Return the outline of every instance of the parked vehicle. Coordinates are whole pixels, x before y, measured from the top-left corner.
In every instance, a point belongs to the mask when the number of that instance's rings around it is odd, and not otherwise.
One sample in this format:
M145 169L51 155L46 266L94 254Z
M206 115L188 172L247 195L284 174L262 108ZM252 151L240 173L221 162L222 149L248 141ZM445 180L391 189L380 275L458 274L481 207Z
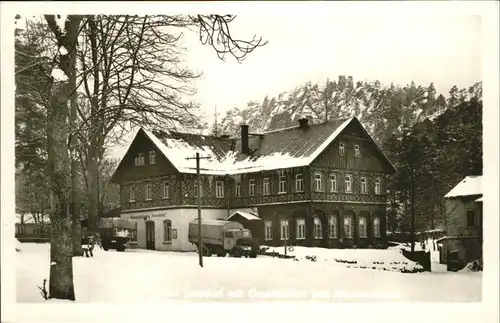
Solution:
M257 241L253 239L250 231L244 228L242 224L238 222L219 220L202 220L201 227L201 232L202 248L204 256L210 256L215 253L218 257L225 257L227 253L234 257L247 257L256 258L258 253L259 247ZM199 234L198 220L196 219L189 223L188 238L190 242L197 246L199 251L198 240Z
M127 248L132 244L136 243L137 229L135 221L127 219L119 218L102 218L100 219L98 227L100 238L102 248L106 251L110 249L115 249L118 251L123 251Z

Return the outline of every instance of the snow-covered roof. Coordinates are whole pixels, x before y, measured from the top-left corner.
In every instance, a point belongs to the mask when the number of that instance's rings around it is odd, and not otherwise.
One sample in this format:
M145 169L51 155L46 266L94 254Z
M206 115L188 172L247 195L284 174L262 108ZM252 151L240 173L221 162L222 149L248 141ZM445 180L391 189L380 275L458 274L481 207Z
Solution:
M260 220L262 219L250 213L241 211L236 211L230 216L229 216L227 220L229 221L234 215L238 214L245 218L245 219L250 220Z
M482 176L467 176L458 184L451 190L445 195L445 198L449 198L466 196L481 195L483 194L482 185Z
M206 136L169 131L170 132L158 131L152 132L142 129L138 131L143 132L180 173L196 174L196 163L194 159L185 159L194 157L197 152L203 157L210 157L200 161L200 173L206 175L231 175L270 170L308 166L323 152L354 119L358 122L356 118L348 118L346 119L332 120L327 123L311 124L307 129L303 129L298 126L263 133L254 138L253 143L257 143L257 147L248 154L241 153L241 140L210 136ZM393 166L383 153L379 150L383 157L392 168Z

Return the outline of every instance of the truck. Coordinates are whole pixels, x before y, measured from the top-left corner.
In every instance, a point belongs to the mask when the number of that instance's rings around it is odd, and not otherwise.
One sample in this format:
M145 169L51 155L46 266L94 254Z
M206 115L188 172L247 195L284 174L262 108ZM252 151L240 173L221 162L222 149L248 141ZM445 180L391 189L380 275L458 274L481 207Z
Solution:
M98 227L102 247L106 252L110 249L116 249L116 251L123 252L127 248L136 243L137 231L136 221L132 220L115 217L113 218L101 218L99 222Z
M202 219L201 224L201 235L202 251L204 256L211 256L214 254L220 257L224 257L228 254L233 257L245 257L256 258L258 253L259 247L257 241L253 238L250 230L244 228L242 224L238 222L222 220L210 220ZM199 253L200 247L198 246L199 240L199 231L198 218L189 223L188 236L188 240L197 247Z

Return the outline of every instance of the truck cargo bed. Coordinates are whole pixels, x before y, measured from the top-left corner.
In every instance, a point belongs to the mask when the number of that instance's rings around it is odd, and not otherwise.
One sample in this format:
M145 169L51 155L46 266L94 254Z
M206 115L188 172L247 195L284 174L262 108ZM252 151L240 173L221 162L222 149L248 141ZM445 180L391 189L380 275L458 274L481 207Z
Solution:
M237 222L218 220L206 220L202 219L201 227L202 243L207 244L222 244L224 237L224 231L232 229L244 229L243 225ZM198 243L198 220L196 219L189 223L189 227L188 238L190 242L194 243Z

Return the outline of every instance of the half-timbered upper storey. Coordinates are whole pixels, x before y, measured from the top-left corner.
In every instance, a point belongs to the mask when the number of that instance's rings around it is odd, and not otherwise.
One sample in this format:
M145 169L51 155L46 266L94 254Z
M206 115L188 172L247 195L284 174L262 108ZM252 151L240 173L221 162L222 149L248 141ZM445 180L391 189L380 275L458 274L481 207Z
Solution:
M257 134L250 133L247 125L241 125L241 135L237 138L206 136L173 132L150 132L140 129L112 177L114 183L120 184L122 208L129 209L160 207L170 207L196 204L197 184L195 159L186 160L199 152L201 157L211 157L201 160L200 171L202 178L202 205L217 207L238 207L263 205L296 201L320 201L370 203L385 203L385 177L395 169L355 117L318 124L309 124L307 119L301 119L298 126Z

